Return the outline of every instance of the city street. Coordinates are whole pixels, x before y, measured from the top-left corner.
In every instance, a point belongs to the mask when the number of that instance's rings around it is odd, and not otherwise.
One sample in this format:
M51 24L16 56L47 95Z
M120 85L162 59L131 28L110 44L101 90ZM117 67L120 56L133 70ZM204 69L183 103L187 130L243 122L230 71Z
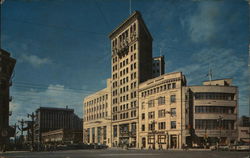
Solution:
M141 150L112 150L108 149L110 150L73 150L67 151L45 152L12 152L1 154L0 153L0 158L50 158L54 157L59 158L87 158L91 157L95 158L104 157L110 158L111 157L117 158L118 157L123 158L127 157L132 158L153 158L151 157L163 158L167 157L172 158L246 158L249 156L249 152L229 152L219 151L221 152L215 151L163 151Z

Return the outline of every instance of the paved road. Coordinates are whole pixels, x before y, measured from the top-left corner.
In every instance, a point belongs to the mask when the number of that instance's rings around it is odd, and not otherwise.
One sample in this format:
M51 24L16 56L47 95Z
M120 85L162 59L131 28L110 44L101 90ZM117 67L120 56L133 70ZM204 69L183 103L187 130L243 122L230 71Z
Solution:
M71 151L67 151L45 152L12 152L1 154L0 153L0 158L155 158L153 157L160 158L247 158L250 154L249 152L233 152L219 151L221 152L215 151L164 151L134 150L72 150Z

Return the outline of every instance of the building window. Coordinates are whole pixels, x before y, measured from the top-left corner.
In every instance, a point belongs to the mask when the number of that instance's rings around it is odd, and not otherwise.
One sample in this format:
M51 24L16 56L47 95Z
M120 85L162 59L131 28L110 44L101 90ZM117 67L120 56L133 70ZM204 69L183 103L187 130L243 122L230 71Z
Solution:
M105 141L107 137L107 127L105 125L103 128L103 137Z
M154 123L150 123L148 127L150 131L154 131L155 129L155 123L153 122Z
M171 89L171 84L169 84L167 85L168 89Z
M155 144L155 136L151 135L149 135L148 138L148 144Z
M176 95L171 95L170 98L170 103L175 103L176 101Z
M171 108L171 116L176 116L176 108Z
M142 128L142 131L145 131L145 125L143 123L141 130Z
M136 132L136 123L132 123L131 126L131 132L134 133Z
M146 119L145 118L145 113L142 113L142 120Z
M171 129L176 129L176 121L171 121Z
M142 102L141 107L141 109L145 109L145 102Z
M166 144L166 135L158 135L158 144Z
M154 107L154 100L149 100L148 103L148 108Z
M113 133L114 137L117 137L117 125L114 125L113 128Z
M161 109L163 110L159 110L158 113L158 118L166 117L165 116L165 109Z
M158 123L158 129L161 130L165 129L166 127L166 123L165 122L162 122Z
M165 97L159 97L158 100L158 105L164 105L165 103Z
M148 112L148 118L150 119L154 119L155 117L155 112Z
M172 87L173 89L176 88L176 83L172 83Z

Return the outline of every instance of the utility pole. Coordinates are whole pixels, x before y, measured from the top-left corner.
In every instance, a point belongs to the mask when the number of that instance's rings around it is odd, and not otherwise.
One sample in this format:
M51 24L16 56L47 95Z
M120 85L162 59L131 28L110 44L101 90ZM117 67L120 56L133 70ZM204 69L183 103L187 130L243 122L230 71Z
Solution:
M36 117L34 113L32 111L32 114L27 114L28 119L30 117L32 119L31 124L31 138L32 136L31 140L32 142L31 145L33 150L34 146L34 123L35 117Z
M18 129L22 132L21 133L20 139L22 143L23 141L23 139L24 135L23 137L24 125L25 121L23 119L18 121L20 123L21 127L21 129L18 125Z

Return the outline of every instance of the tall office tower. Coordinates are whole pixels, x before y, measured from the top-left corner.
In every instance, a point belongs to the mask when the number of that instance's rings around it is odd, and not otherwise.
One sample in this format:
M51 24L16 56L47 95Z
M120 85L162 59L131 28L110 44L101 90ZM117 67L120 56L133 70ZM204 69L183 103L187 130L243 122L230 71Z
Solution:
M138 147L138 97L138 88L140 83L152 78L152 38L142 18L141 14L137 11L136 11L127 19L109 35L111 41L112 49L112 95L112 130L113 146L119 146L128 145L134 147Z
M0 147L3 142L3 144L7 143L9 137L11 132L10 133L11 128L9 126L9 103L11 100L11 98L9 94L9 88L11 85L12 84L11 79L12 74L16 61L15 59L11 58L9 53L6 51L2 49L0 49Z

